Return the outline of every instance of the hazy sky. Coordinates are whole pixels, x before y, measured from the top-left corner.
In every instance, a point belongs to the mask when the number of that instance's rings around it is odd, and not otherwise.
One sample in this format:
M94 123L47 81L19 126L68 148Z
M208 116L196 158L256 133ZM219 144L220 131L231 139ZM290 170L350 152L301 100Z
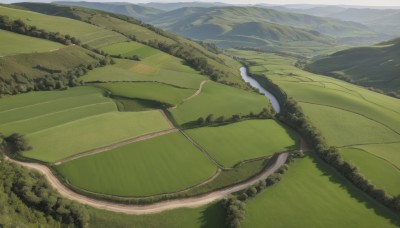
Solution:
M164 2L162 3L171 2L192 2L196 1L199 2L223 2L233 4L257 4L262 3L282 5L285 4L310 4L333 5L347 5L370 6L400 6L400 0L72 0L75 1L104 2L125 2L136 3L159 2ZM25 0L0 0L0 3L21 2ZM58 1L56 0L26 0L24 1L39 2L45 2ZM64 0L57 0L62 1Z

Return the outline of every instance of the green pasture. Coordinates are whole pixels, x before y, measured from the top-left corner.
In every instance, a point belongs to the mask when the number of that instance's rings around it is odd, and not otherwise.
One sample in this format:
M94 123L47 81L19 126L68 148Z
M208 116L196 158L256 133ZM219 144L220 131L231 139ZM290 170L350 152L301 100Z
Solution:
M378 187L385 190L388 193L394 196L400 195L400 169L391 164L390 162L376 156L360 149L352 148L341 148L341 154L344 159L354 164L365 177Z
M308 155L307 157L298 160L290 166L289 171L283 176L283 180L273 187L269 188L246 203L246 215L243 223L243 227L265 227L266 225L272 227L358 227L362 228L367 227L397 227L395 223L399 224L400 217L367 196L342 177L325 164L321 162L313 156Z
M159 111L152 111L129 113L124 113L118 112L116 104L110 99L103 96L103 90L92 87L76 87L65 91L43 92L35 92L8 97L0 99L0 126L1 132L7 135L17 132L26 135L33 149L22 154L26 156L44 161L53 162L68 156L91 149L115 143L126 139L153 132L168 129L169 125Z
M205 127L188 130L186 131L189 136L203 147L213 158L226 167L231 167L241 161L264 156L272 155L277 152L281 152L291 150L296 148L297 141L295 133L285 128L274 120L248 120L237 123L214 127Z
M12 55L16 54L27 53L44 52L53 51L58 49L64 47L64 46L58 43L42 39L26 36L20 34L7 31L3 30L0 30L0 56Z
M269 108L270 104L267 97L253 93L210 81L205 84L204 85L200 94L192 99L186 101L175 109L170 109L174 119L180 124L196 121L200 117L206 118L209 114L213 114L214 118L221 116L228 118L235 114L248 115L250 112L257 113L261 112L263 108Z
M175 105L179 103L196 92L196 90L192 89L184 89L164 84L152 82L116 82L112 83L103 83L96 85L109 91L114 95L129 98L135 98L148 100L152 100L173 105Z
M87 82L94 81L110 82L117 81L146 81L159 82L187 88L197 89L202 81L207 79L206 77L202 76L192 69L182 64L180 60L166 54L158 54L153 57L158 57L165 56L165 58L157 58L160 64L152 63L151 60L147 61L150 57L143 61L136 62L138 61L116 59L116 64L100 68L97 68L91 71L86 75L82 77L82 80ZM168 66L170 63L172 67Z
M135 227L158 228L162 227L165 228L175 228L179 227L186 228L211 227L225 227L225 210L221 203L214 203L197 208L184 208L167 211L160 213L145 215L130 215L119 213L108 212L108 211L90 208L90 226L101 228L117 227L126 228Z
M142 60L153 55L160 53L160 50L155 49L137 42L131 41L127 42L125 42L117 43L102 47L101 50L102 50L111 55L121 55L124 57L131 57L135 55L139 56Z
M89 51L78 46L65 46L60 49L49 52L27 53L1 57L0 60L0 74L2 78L9 79L14 74L25 74L29 78L33 78L42 77L49 74L47 70L52 70L61 72L65 72L83 65L98 64L98 60L89 55Z
M338 146L342 146L358 144L379 143L387 143L396 141L400 141L400 135L387 127L377 122L358 114L327 106L304 103L300 103L306 115L310 117L312 122L322 133L329 145Z
M126 196L144 196L179 191L202 182L209 178L216 172L216 168L208 158L185 138L181 133L174 133L135 143L106 152L82 158L68 162L56 167L69 183L75 186L94 192Z
M366 151L391 163L395 166L400 169L400 143L392 143L388 144L377 144L361 145L353 146L356 148Z
M26 135L34 149L23 153L24 156L44 161L53 162L71 155L92 149L108 145L149 133L165 130L171 128L159 111L146 111L142 112L111 112L93 116L77 120Z
M128 40L121 34L108 30L83 22L63 17L55 16L51 16L30 11L0 6L0 14L8 17L14 20L20 19L29 25L34 25L41 29L51 32L58 32L65 35L69 34L70 35L77 38L83 42L81 43L87 44L93 47L98 47L120 42Z

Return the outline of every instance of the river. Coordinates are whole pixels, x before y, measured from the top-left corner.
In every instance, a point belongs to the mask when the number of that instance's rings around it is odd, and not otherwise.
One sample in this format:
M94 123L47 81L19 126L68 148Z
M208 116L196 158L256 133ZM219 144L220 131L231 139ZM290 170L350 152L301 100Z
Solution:
M273 108L276 113L280 113L280 105L278 101L275 96L268 91L264 88L254 79L249 76L248 77L247 70L245 67L241 67L240 70L241 75L244 81L247 82L253 87L257 89L267 97L268 97L271 103Z

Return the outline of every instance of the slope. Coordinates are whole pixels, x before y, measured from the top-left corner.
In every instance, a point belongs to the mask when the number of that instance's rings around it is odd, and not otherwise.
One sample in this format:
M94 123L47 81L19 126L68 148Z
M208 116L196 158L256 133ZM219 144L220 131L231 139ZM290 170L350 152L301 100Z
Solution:
M331 76L365 86L381 89L387 92L393 91L399 93L400 83L400 39L390 41L372 46L353 48L338 52L318 60L306 66L307 69L314 72Z

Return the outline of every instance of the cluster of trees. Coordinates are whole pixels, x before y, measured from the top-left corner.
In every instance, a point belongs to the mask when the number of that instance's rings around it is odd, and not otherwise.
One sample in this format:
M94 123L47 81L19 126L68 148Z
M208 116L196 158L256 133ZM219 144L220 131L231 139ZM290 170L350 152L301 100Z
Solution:
M209 114L206 118L201 117L196 121L198 125L210 125L228 123L237 122L244 119L269 119L273 118L273 111L269 109L265 108L263 108L261 112L255 114L251 112L247 115L245 115L235 114L228 118L225 118L223 115L216 118L215 119L213 114Z
M137 61L141 61L140 57L138 55L126 56L125 57L120 54L118 55L112 55L110 56L114 58L127 59Z
M81 205L69 200L62 198L46 181L42 176L36 172L30 171L20 166L3 160L1 161L0 172L2 174L0 178L0 195L4 195L0 199L7 198L7 209L13 208L20 213L24 213L28 218L27 222L34 223L44 221L39 224L51 223L55 222L67 227L87 227L89 222L89 215L86 209ZM15 133L7 137L0 133L0 150L4 150L6 146L11 148L16 151L23 151L30 148L25 138L20 134Z
M45 39L50 40L61 43L67 45L74 44L79 45L82 43L78 39L69 35L63 35L57 32L49 32L42 29L38 29L36 26L32 26L28 25L23 21L19 19L17 20L10 20L10 18L9 17L4 15L0 15L0 29L6 30L26 35Z
M282 121L300 133L312 146L320 157L326 162L332 166L356 186L363 191L379 202L392 209L400 213L400 195L394 197L388 194L382 189L378 188L371 183L365 177L361 175L356 167L342 158L337 148L328 146L327 142L321 133L317 130L303 113L301 108L296 101L286 95L281 89L266 77L256 79L264 84L268 84L268 87L274 89L275 93L281 101L281 112L278 117Z
M233 228L240 228L241 226L241 222L244 220L245 216L245 204L234 196L231 196L226 199L224 199L223 204L226 210L226 223L228 227Z
M0 141L3 141L11 148L13 153L19 153L30 150L33 148L29 145L28 141L25 136L22 135L18 133L14 133L7 137L5 137L0 134L0 138L2 138L4 139Z

